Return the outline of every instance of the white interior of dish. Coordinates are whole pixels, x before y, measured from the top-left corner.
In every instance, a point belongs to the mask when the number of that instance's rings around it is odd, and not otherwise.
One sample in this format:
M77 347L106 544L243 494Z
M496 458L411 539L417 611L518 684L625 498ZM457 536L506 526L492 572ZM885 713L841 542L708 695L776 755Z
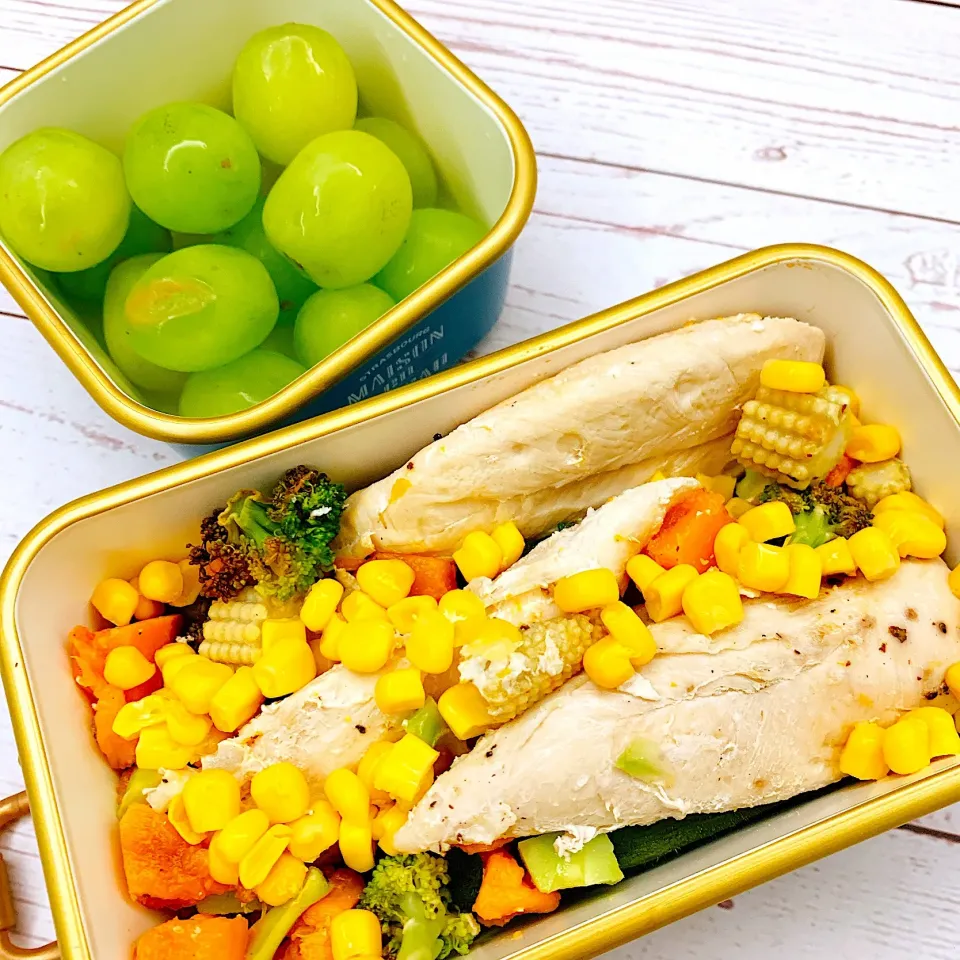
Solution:
M120 153L130 124L148 109L177 100L201 100L230 109L230 77L235 57L250 36L266 27L287 22L312 23L330 31L345 48L357 73L362 107L368 115L386 115L416 130L430 147L445 188L461 209L492 226L506 209L514 184L514 157L508 133L494 114L421 46L368 0L160 0L144 14L31 85L0 108L0 150L40 126L64 126L84 134ZM119 387L136 398L137 393L62 300L47 298L51 306L65 319L104 370Z
M524 387L584 357L679 326L685 321L746 311L793 316L821 327L829 337L828 365L832 380L855 387L869 419L898 424L917 489L945 514L954 551L960 540L960 509L950 483L960 472L960 430L879 298L867 284L841 268L811 259L768 266L477 382L343 430L78 521L43 546L25 573L17 600L16 615L25 664L37 705L89 943L88 957L126 957L131 940L156 918L127 903L118 875L114 778L91 743L87 706L74 687L63 650L67 632L84 614L93 585L106 575L132 576L143 562L161 555L180 556L202 517L237 489L271 482L283 469L304 462L318 466L354 488L386 474L427 442ZM519 935L496 938L470 954L480 960L509 957L538 940L645 897L656 890L896 788L902 780L848 787L734 834L525 927Z

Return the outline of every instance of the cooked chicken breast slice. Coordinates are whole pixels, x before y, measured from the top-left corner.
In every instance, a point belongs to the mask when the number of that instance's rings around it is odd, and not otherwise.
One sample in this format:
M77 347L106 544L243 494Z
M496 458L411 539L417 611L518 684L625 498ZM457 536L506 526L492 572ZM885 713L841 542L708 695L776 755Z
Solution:
M687 472L669 466L672 457L701 448L692 458L713 457L719 450L703 446L733 433L741 404L755 394L762 365L769 358L821 361L824 349L823 331L793 319L746 315L703 321L586 359L495 406L417 453L406 467L349 497L336 547L342 556L364 557L376 549L435 552L455 550L466 533L512 518L526 537L544 532L555 521L600 503L610 495L648 478L660 466L671 472Z
M599 568L609 569L618 579L624 575L628 561L641 550L662 525L667 510L687 494L700 487L699 481L689 478L674 478L640 485L623 493L588 513L580 523L555 533L540 543L495 579L479 578L467 587L484 602L488 614L521 625L562 614L549 597L548 589L560 579L582 571Z
M893 579L871 585L860 577L822 592L817 600L806 602L758 600L747 603L744 622L709 639L695 633L684 617L651 627L662 652L628 685L634 692L600 690L584 677L575 678L530 711L484 738L436 781L394 838L399 851L443 850L452 843L488 843L503 836L527 836L562 830L581 844L597 833L694 813L717 812L783 800L839 780L838 757L853 723L875 719L885 724L939 694L946 666L960 658L960 604L947 587L947 569L941 561L905 561ZM618 756L637 739L658 749L664 777L654 783L635 779L616 767Z
M266 706L232 738L221 742L215 753L203 758L203 769L225 769L244 782L267 766L280 761L292 762L304 773L314 795L321 795L323 782L328 774L339 767L356 765L370 745L383 737L398 720L382 713L376 706L373 692L380 674L357 675L338 664L298 691L275 704Z

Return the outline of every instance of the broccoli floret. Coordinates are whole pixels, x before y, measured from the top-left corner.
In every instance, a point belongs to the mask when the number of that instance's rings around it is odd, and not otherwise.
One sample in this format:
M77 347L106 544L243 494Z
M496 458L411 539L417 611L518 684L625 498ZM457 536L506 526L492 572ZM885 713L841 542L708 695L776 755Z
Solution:
M797 530L790 538L790 543L807 543L812 546L817 546L834 537L848 538L858 531L871 525L872 519L870 509L861 501L845 492L843 487L833 487L821 482L800 491L775 483L767 484L757 499L762 503L778 500L785 502L794 514Z
M481 929L471 912L458 913L451 905L448 865L444 859L428 853L407 856L387 857L380 860L365 888L358 907L374 912L379 917L386 940L385 954L398 960L442 960L454 953L464 955Z
M222 511L218 510L203 520L200 525L201 541L198 545L188 545L190 563L200 568L201 595L212 600L229 600L236 596L244 589L257 583L251 567L248 552L244 547L228 542L227 530L219 524L219 517Z

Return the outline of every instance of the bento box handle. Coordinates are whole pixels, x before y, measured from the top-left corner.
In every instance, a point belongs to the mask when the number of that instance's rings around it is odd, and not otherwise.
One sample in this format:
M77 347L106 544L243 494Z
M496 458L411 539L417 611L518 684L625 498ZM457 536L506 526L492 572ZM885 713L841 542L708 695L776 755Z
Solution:
M10 941L10 931L16 927L16 914L6 864L0 855L0 960L24 960L29 957L35 960L58 960L60 953L56 942L50 943L44 946L30 949L18 947ZM0 800L0 831L29 814L29 804L26 792L22 792L16 795Z

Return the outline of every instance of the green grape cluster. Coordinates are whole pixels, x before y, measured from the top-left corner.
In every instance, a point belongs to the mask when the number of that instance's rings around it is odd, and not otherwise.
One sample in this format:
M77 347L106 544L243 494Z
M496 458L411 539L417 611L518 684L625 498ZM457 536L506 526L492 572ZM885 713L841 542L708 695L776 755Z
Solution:
M78 332L84 343L99 325L118 380L142 390L158 410L193 419L228 416L265 401L362 332L484 238L486 227L454 209L445 209L441 181L431 151L415 132L388 116L357 116L360 98L353 64L336 38L316 25L285 23L256 33L240 50L233 69L231 113L202 102L175 102L153 107L131 125L121 157L77 132L52 127L34 130L0 153L0 234L11 250L36 271L49 271L78 319L91 325Z

